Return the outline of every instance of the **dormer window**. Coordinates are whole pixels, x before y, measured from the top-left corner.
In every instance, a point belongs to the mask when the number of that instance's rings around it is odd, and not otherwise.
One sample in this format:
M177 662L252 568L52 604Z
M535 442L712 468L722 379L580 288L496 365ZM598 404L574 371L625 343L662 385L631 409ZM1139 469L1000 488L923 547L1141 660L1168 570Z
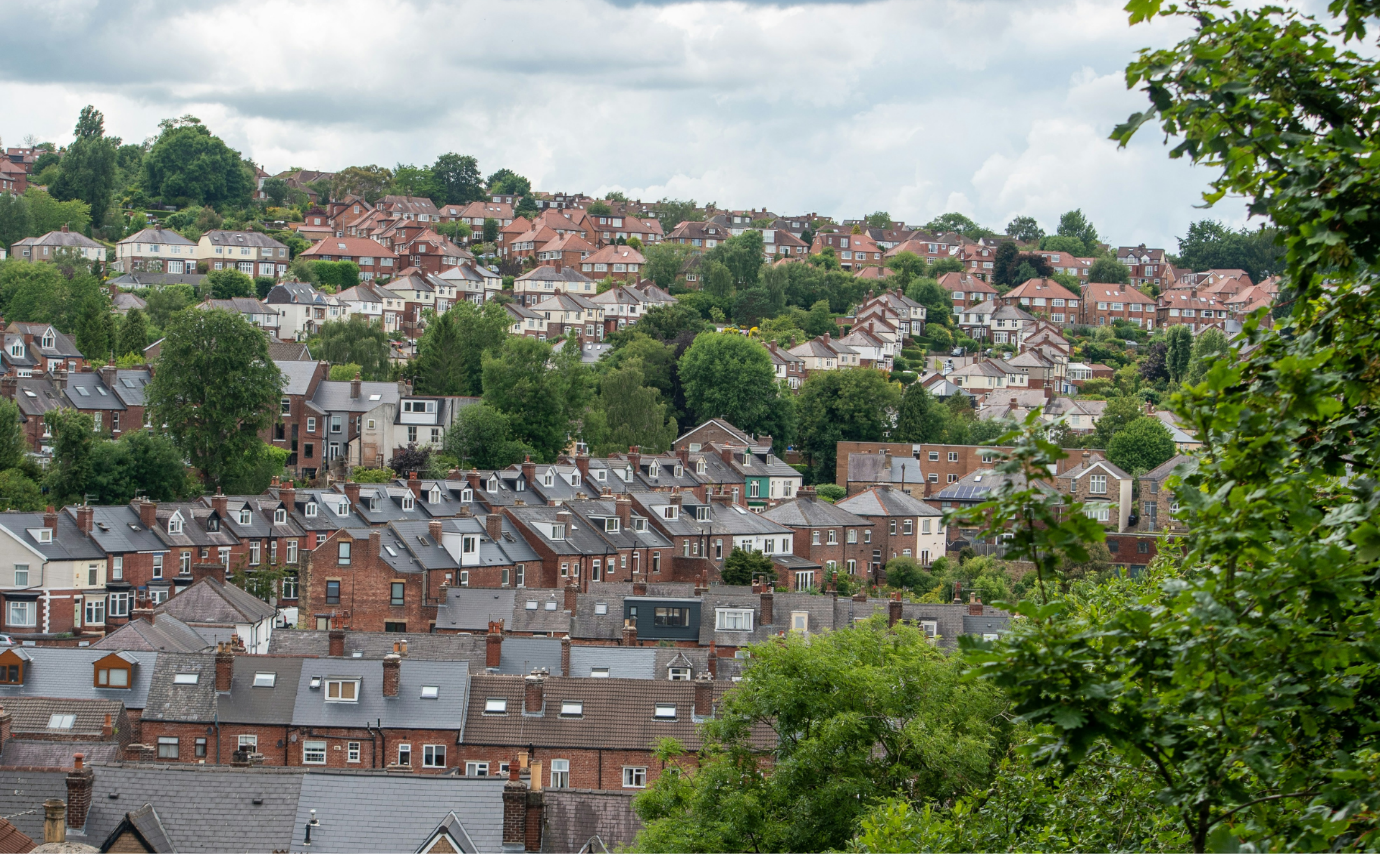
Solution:
M707 473L707 459L701 458L697 461L696 470L697 474L703 475Z
M546 472L543 478L543 486L550 487L554 486L555 476L555 472L553 470Z
M318 513L318 505L314 502L307 502L305 506L305 515L310 518L312 517L316 517Z
M381 508L380 498L376 495L369 498L369 512L379 512Z
M466 488L461 491L460 497L461 503L468 503L472 502L473 496L472 489Z
M645 532L647 529L647 519L642 517L634 516L630 519L630 523L633 530L637 532Z
M409 493L402 496L402 507L403 511L410 512L414 510L414 497Z
M240 525L251 525L252 514L250 510L246 508L238 511L237 516L237 520Z
M570 479L570 484L574 487L579 487L581 484L581 474L577 471L572 473Z
M43 528L38 530L38 542L41 544L51 544L53 541L53 530L48 528Z
M648 470L649 476L654 478L659 476L659 462L654 461L649 464Z
M614 518L606 518L604 521L605 532L615 534L620 532L621 528L621 519L616 517Z
M349 504L348 500L342 500L337 505L337 512L338 516L349 516Z
M683 465L676 463L673 468L673 475L678 478L683 476Z
M439 504L441 501L441 492L439 486L434 486L429 490L428 497L428 502L432 504Z
M497 477L491 476L488 480L486 486L486 491L493 493L498 491L499 485Z
M624 474L623 478L625 482L631 482L633 474L633 469L631 465L625 467L623 472Z
M41 342L43 348L53 348L55 344L55 338L52 330L50 329L43 334Z
M285 525L287 522L287 511L281 508L274 511L274 523L276 524Z
M561 523L552 524L552 540L565 540L565 525Z

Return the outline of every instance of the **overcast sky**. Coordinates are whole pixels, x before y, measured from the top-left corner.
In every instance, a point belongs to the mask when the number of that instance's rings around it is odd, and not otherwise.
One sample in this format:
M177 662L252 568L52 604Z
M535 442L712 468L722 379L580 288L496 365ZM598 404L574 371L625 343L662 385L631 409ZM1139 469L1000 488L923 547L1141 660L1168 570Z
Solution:
M849 219L880 209L912 224L957 209L998 230L1015 214L1033 215L1050 231L1062 211L1081 206L1109 242L1177 246L1211 173L1169 160L1160 135L1146 129L1133 147L1120 151L1106 138L1113 126L1144 105L1144 95L1125 90L1123 69L1138 47L1170 44L1186 32L1171 25L1128 27L1121 0L916 0L853 3L659 2L536 0L529 2L258 2L10 0L7 18L24 26L0 28L0 137L12 147L25 137L68 142L80 107L91 102L105 113L108 132L136 142L154 133L158 119L191 113L271 173L293 166L332 170L354 164L426 163L448 150L476 155L485 174L505 166L527 175L541 191L601 193L614 188L649 201L665 196ZM1221 204L1208 215L1239 223L1241 207Z

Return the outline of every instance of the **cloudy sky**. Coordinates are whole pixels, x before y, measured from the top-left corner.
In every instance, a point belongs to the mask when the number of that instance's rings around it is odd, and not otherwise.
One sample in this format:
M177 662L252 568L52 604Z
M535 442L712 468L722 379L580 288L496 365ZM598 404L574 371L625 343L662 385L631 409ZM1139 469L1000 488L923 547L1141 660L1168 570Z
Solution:
M474 154L485 174L506 166L530 177L539 190L596 193L617 189L646 201L666 196L847 219L880 209L913 223L956 209L998 229L1016 214L1034 215L1049 230L1061 212L1081 206L1109 241L1176 246L1210 173L1168 159L1160 137L1148 132L1126 151L1106 140L1113 126L1144 105L1143 95L1126 91L1122 69L1138 47L1170 44L1185 33L1170 23L1128 28L1121 0L882 0L878 2L632 2L628 0L533 0L526 2L379 0L189 2L185 0L10 0L7 18L25 26L0 29L0 137L11 147L28 135L65 143L81 107L92 102L105 113L108 131L134 142L152 135L160 118L192 113L271 173L292 166L331 170L354 164L426 163L444 151ZM1238 223L1241 208L1224 204L1210 215Z

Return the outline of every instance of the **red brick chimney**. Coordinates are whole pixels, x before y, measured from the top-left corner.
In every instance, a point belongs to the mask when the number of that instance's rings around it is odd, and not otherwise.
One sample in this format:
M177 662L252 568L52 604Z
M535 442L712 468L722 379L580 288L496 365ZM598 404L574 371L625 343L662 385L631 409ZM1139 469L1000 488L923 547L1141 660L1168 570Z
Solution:
M974 592L970 592L968 608L968 614L974 616L980 616L984 614L984 606L979 596Z
M543 712L543 687L545 675L539 671L534 671L525 678L524 697L524 712L528 714L539 714Z
M443 535L443 523L438 520L431 520L428 524L428 531L433 540L439 545L441 544Z
M12 399L16 397L18 381L17 377L7 375L0 378L0 395Z
M568 634L561 639L561 677L570 677L571 671L571 639Z
M279 494L279 499L284 506L291 512L295 507L295 488L292 481L287 481L280 487Z
M229 645L221 642L217 647L215 658L215 689L217 693L227 693L231 691L232 685L234 658Z
M345 632L337 626L330 629L328 633L328 656L345 656Z
M531 460L530 455L524 457L524 461L521 467L522 474L528 486L535 485L535 465Z
M640 471L641 461L641 457L640 446L636 445L631 445L628 449L627 457L635 472Z
M773 622L773 607L774 593L772 587L768 586L763 589L760 595L760 613L759 622L763 625L771 625Z
M521 771L512 771L502 791L503 812L502 831L502 846L504 851L515 853L527 850L527 802L529 790L521 777Z
M358 483L348 482L344 486L344 492L352 505L358 508L360 496L360 487Z
M893 626L902 619L903 609L903 604L899 593L894 595L888 603L888 622L889 626Z
M618 495L615 499L615 511L620 523L620 529L625 530L629 529L631 521L632 510L631 505L631 499L628 494Z
M645 596L647 591L647 585L645 580L639 574L639 580L634 581L632 588L633 595L638 596Z
M694 682L694 712L696 717L707 717L713 714L714 697L713 692L713 679L707 672L697 676Z
M638 645L637 633L637 629L634 621L630 619L625 619L624 625L622 631L622 646L629 647L634 647Z
M420 500L422 491L421 482L416 472L413 471L409 473L407 484L408 488L416 499Z
M564 586L564 610L574 614L577 609L577 604L579 588L574 578L567 580Z
M401 657L399 653L393 652L384 657L383 662L382 691L384 697L389 698L398 697L400 684L400 671Z
M89 537L93 529L94 513L92 508L88 506L77 506L75 510L77 524L83 535Z
M486 668L497 669L501 663L502 642L504 637L502 630L504 621L489 621L486 638Z
M465 478L472 490L477 491L482 490L483 482L482 477L478 471L471 470L466 473Z
M84 765L84 754L74 753L74 768L66 776L67 793L66 816L67 827L78 830L84 827L91 801L94 782L94 773L91 767Z
M497 543L501 538L503 517L501 512L490 512L485 517L485 526L486 532L491 540Z
M212 498L212 506L214 510L222 520L228 519L228 498L222 494L220 486L216 488L216 493Z
M351 400L358 400L361 396L361 379L359 374L357 373L351 382L350 388Z
M104 738L110 738L114 736L114 728L112 716L110 713L105 714L101 732L101 736Z
M717 648L715 643L712 639L708 650L707 663L708 674L713 678L717 678Z
M156 516L157 504L145 498L132 501L137 506L139 513L139 518L144 527L151 530L156 526Z
M370 564L374 561L379 558L381 551L381 535L379 530L370 530L368 537L367 556L366 563Z
M45 528L55 531L57 529L58 517L54 507L50 505L46 507L46 510L43 517L43 524Z

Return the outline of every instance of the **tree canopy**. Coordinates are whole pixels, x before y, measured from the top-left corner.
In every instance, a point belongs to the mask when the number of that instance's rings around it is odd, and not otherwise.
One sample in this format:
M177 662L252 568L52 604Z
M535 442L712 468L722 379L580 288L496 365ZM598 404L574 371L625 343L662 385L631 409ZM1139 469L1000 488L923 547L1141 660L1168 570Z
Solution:
M178 204L239 204L247 201L253 188L252 175L241 159L240 155L192 117L193 123L166 126L142 161L142 186L148 194Z

